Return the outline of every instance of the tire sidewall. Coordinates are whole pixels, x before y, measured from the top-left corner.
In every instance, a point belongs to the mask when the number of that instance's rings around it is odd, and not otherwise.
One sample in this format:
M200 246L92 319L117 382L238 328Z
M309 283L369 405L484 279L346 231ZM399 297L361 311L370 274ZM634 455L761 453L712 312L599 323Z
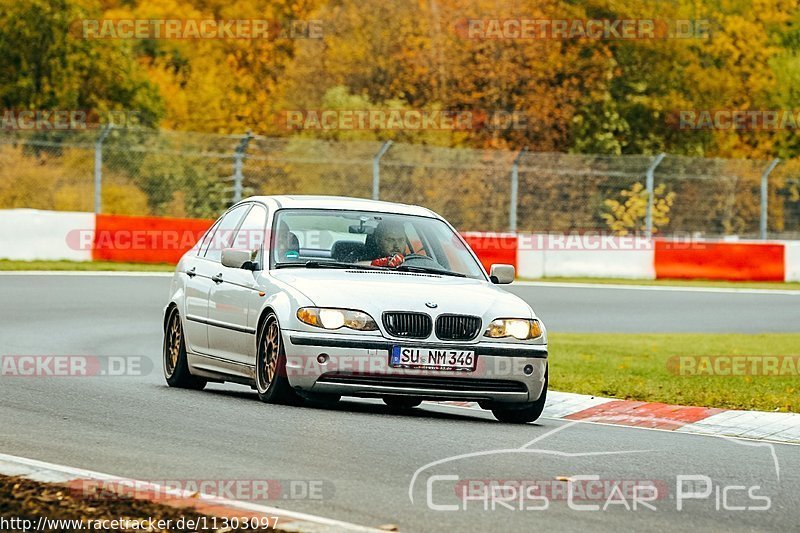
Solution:
M526 423L533 422L539 419L544 409L549 385L549 364L545 372L543 387L539 397L533 401L518 407L498 408L492 409L493 413L501 422L512 423Z
M162 367L165 379L169 385L174 385L176 380L176 376L179 372L181 361L184 357L185 349L185 343L183 337L183 331L182 324L180 325L182 338L181 341L181 346L177 362L172 370L171 375L168 371L168 366L167 361L169 354L170 331L176 315L180 318L177 307L172 306L168 312L168 316L164 330L164 335L162 351Z
M280 323L277 316L274 312L270 312L263 322L257 337L255 380L256 391L260 399L265 402L272 403L277 403L286 402L293 391L286 375L286 357L285 350ZM261 389L260 381L259 377L263 371L263 359L266 355L264 352L264 341L270 325L273 321L277 324L278 332L279 354L274 377L265 390Z
M207 384L205 380L192 375L188 366L188 359L186 347L186 340L185 331L180 313L177 307L173 305L170 309L164 332L163 350L162 357L162 367L167 384L172 387L201 389ZM177 317L178 322L181 333L181 344L177 361L171 375L168 374L167 367L169 333L173 320Z

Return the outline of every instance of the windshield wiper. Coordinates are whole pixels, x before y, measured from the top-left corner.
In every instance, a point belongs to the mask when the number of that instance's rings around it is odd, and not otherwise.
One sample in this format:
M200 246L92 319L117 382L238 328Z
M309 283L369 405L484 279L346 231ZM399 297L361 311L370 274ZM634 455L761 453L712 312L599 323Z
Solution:
M468 277L464 274L446 270L419 266L401 265L396 268L380 267L335 261L322 261L312 260L304 262L285 262L276 264L275 268L315 268L348 269L370 270L393 271L422 273L460 277Z
M312 261L300 262L291 262L277 263L274 268L322 268L345 269L375 270L378 268L369 266L344 262L330 261L322 261L310 260Z
M413 266L403 264L399 266L394 270L421 273L425 273L450 276L466 278L464 277L468 277L464 274L443 269L429 268L431 267Z

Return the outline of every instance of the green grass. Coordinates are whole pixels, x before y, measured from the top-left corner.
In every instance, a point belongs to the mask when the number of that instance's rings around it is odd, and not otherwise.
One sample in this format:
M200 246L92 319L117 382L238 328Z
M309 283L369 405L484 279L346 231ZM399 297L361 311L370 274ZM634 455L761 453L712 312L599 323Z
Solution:
M800 355L800 334L590 334L552 333L550 337L550 387L554 390L617 398L734 409L800 412L800 375L768 376L681 376L667 366L672 356L737 355Z
M0 260L0 271L41 271L45 270L62 271L132 271L155 272L173 272L176 265L162 264L121 263L115 262L92 262L88 261L84 262L72 261L30 261Z
M607 284L642 285L667 286L700 287L733 288L762 289L800 290L800 282L783 282L729 281L695 279L693 280L671 279L646 280L640 279L601 278L548 277L546 278L520 278L520 280L541 282L580 283Z

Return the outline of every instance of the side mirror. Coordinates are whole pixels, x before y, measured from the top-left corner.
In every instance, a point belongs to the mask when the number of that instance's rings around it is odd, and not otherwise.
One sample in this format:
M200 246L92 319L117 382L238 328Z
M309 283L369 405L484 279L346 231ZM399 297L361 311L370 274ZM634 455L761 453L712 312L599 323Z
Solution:
M222 250L221 259L222 265L230 268L254 270L255 266L253 259L254 253L248 250L235 249L231 248L226 248Z
M490 270L490 278L493 284L509 284L513 282L515 278L515 268L513 265L505 264L492 264Z

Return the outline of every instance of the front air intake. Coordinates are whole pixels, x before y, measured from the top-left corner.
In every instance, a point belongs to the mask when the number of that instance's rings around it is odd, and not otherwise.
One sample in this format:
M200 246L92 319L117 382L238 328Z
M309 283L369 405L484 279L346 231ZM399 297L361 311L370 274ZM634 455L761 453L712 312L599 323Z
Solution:
M436 335L440 340L466 341L474 339L479 333L482 323L481 318L476 316L444 314L438 317L436 321Z
M394 311L384 313L382 318L384 327L391 336L403 338L422 339L429 337L432 330L432 320L430 316L424 313L406 312L398 312Z

